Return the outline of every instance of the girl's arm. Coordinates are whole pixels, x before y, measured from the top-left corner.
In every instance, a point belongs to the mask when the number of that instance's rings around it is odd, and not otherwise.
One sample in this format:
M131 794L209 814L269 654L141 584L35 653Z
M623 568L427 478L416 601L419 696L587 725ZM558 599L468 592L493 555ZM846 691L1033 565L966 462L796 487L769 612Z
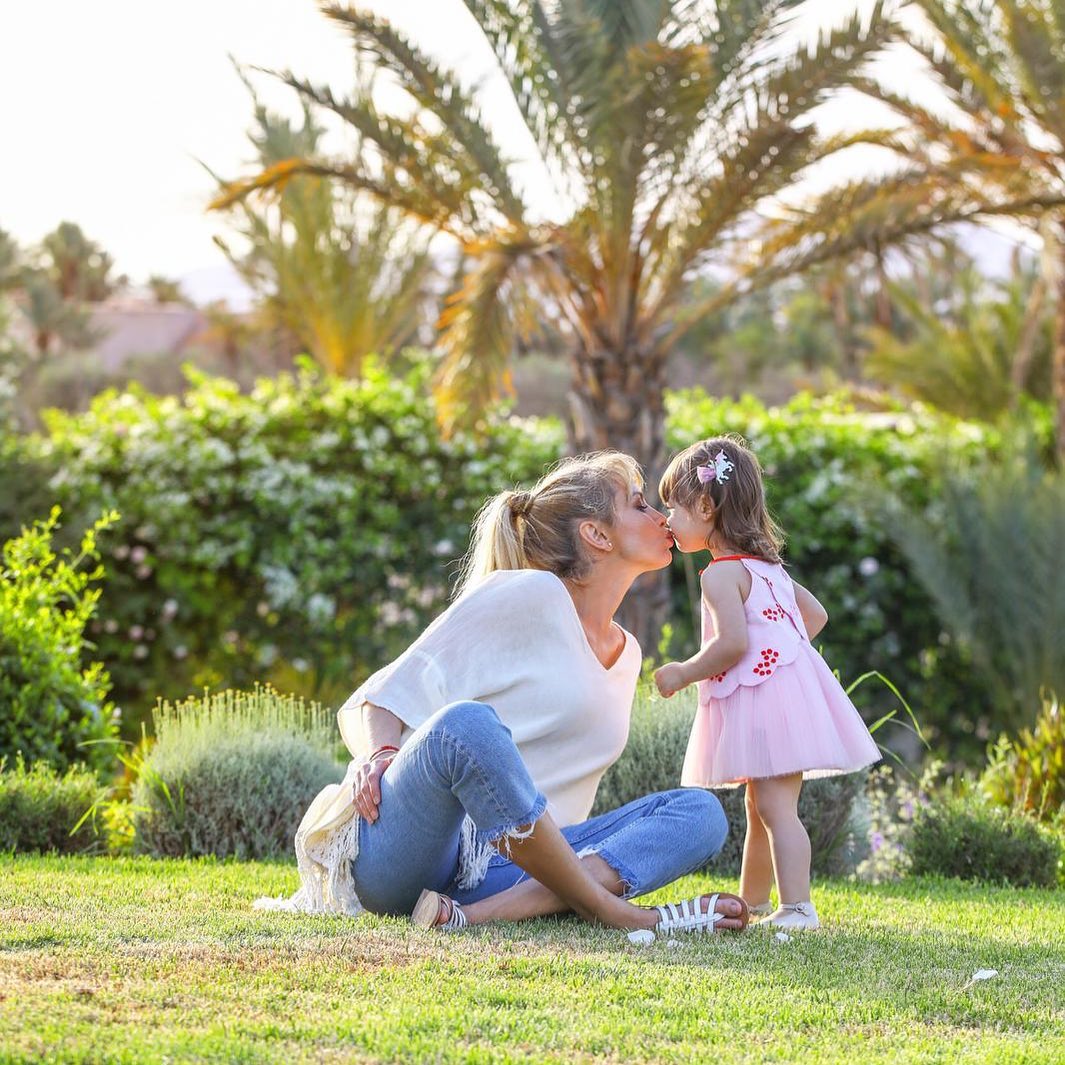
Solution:
M715 635L703 645L698 653L685 661L664 664L654 675L660 693L666 698L695 682L726 671L743 657L748 647L747 621L744 606L745 579L746 571L740 562L728 562L706 567L701 580L702 594L711 614Z
M824 628L828 620L828 613L814 595L804 587L793 581L796 600L809 638L813 640Z

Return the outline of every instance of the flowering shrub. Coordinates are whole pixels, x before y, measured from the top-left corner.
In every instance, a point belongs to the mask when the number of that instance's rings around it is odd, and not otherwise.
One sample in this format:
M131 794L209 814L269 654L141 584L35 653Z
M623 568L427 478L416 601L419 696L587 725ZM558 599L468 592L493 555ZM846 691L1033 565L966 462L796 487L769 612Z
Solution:
M117 731L114 708L108 700L109 677L101 662L84 663L90 648L84 635L101 593L88 585L103 576L96 544L96 535L117 520L117 513L106 514L84 533L77 556L68 551L58 556L51 545L61 512L55 507L50 516L3 545L0 567L0 759L22 757L28 765L42 760L61 772L81 761L102 769L115 752L110 741Z
M924 509L935 497L948 471L968 462L983 461L1002 446L998 433L990 428L957 421L918 407L893 413L863 414L839 396L817 399L802 394L780 408L768 409L750 397L737 402L714 400L695 390L669 397L668 443L676 450L704 436L733 431L745 437L763 465L769 505L788 535L785 556L797 580L810 588L828 609L830 622L817 641L831 666L846 679L872 669L891 677L913 707L922 726L933 739L967 742L971 754L982 751L986 737L973 734L990 712L985 691L970 676L964 660L940 623L933 603L892 540L887 501L900 501L912 509ZM693 646L692 614L683 559L676 559L675 571L677 651ZM875 714L890 697L886 690L864 689L854 697Z
M104 394L81 416L52 412L39 451L55 470L50 487L66 507L82 511L113 505L124 515L107 567L111 575L93 631L131 725L142 719L155 696L178 697L205 685L249 686L258 679L332 700L347 695L366 674L399 652L448 598L449 564L464 553L470 522L486 496L514 482L532 478L561 453L562 433L555 423L489 418L482 439L466 433L442 441L424 392L429 366L423 362L398 381L372 366L361 382L331 379L304 365L297 374L259 381L250 395L223 379L190 374L192 387L183 397L155 397L138 390Z
M399 381L372 367L362 382L332 380L310 369L259 382L249 396L225 380L196 375L184 397L156 398L136 389L99 396L87 414L53 414L33 457L52 469L50 489L69 510L116 506L124 516L108 567L110 579L92 635L114 678L116 698L126 707L131 736L156 695L179 697L206 685L246 686L261 680L332 703L344 697L372 670L398 653L446 601L450 566L465 550L470 521L484 498L504 487L533 479L564 450L557 422L486 416L482 434L440 439L425 388L430 366L420 361ZM669 443L676 449L709 432L738 431L748 438L765 465L771 504L789 534L788 556L796 575L824 601L833 619L818 643L845 679L874 668L896 680L932 737L983 749L984 738L974 736L987 703L937 619L934 608L892 543L882 500L891 495L918 509L934 497L944 467L999 448L995 432L922 412L867 415L839 400L801 398L771 410L754 400L718 401L692 390L669 397ZM695 640L685 560L676 560L672 653L691 654ZM877 695L863 690L858 697L874 715L882 711Z
M859 878L877 883L900 878L908 872L911 862L909 849L915 816L929 802L928 789L941 766L933 762L919 782L897 773L892 766L879 766L870 773L865 795L868 824L868 853L855 870Z
M139 762L130 804L135 851L161 857L212 855L252 859L291 854L293 836L309 803L323 787L343 779L344 769L332 755L338 743L333 715L318 705L264 687L250 692L227 691L174 704L160 703L153 713L157 741Z

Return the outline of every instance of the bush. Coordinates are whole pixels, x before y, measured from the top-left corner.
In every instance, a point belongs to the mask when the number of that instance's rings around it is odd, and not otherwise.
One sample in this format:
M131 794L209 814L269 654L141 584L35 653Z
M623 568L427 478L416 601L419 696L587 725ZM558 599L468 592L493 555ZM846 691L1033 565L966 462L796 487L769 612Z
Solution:
M695 689L691 687L668 701L647 690L641 691L634 710L628 743L622 757L606 773L598 791L594 814L606 812L647 794L679 787L684 754L697 703ZM864 788L865 773L807 781L802 790L798 810L811 838L814 872L819 875L837 875L849 871L854 862L853 822L855 801ZM731 875L739 873L746 823L743 787L715 790L729 821L729 835L724 848L709 866L713 871Z
M442 442L425 388L431 365L418 359L407 376L397 381L372 366L362 381L334 380L310 369L259 382L248 396L230 382L195 374L184 397L155 398L138 389L98 396L86 414L52 414L33 454L52 469L51 488L70 514L113 505L127 517L108 563L109 579L93 635L112 673L130 739L147 708L146 693L173 698L205 686L245 686L261 678L326 701L340 700L373 669L397 655L447 601L447 566L465 550L471 519L485 497L510 484L532 480L563 451L563 435L557 422L486 415L480 438L466 432ZM822 640L828 660L847 677L876 668L899 684L934 738L981 753L986 742L975 735L991 714L984 684L979 685L892 537L881 501L892 494L919 511L935 498L948 460L985 462L1003 447L1000 434L923 411L864 414L842 399L799 398L772 410L753 400L721 401L692 390L669 396L668 444L676 449L711 431L732 430L746 435L766 466L770 502L790 535L788 558L834 616ZM690 556L676 560L672 651L687 654L696 646L689 583L696 569ZM871 689L856 697L872 716L883 708Z
M250 860L290 854L295 831L309 803L323 786L340 781L344 772L334 759L336 732L334 718L315 704L265 688L249 692L228 691L178 703L160 703L155 712L156 743L143 762L131 796L136 851L159 857L212 855Z
M1065 715L1057 697L1045 697L1034 729L1023 729L1014 741L1003 736L991 754L989 765L981 781L982 790L994 802L1018 812L1029 813L1044 821L1053 821L1065 812Z
M874 669L891 678L909 700L929 737L968 755L982 755L985 740L978 737L994 711L983 686L972 676L969 664L895 540L885 501L896 498L915 510L924 510L937 498L946 468L987 463L1005 447L999 430L958 421L921 407L869 414L858 410L846 398L798 396L782 407L768 409L750 397L737 402L714 400L695 390L669 396L668 444L676 450L703 436L728 431L743 434L764 464L768 502L789 536L785 555L798 580L811 588L830 612L830 623L818 641L831 665L847 678ZM690 590L696 590L691 557L680 556L674 565L676 651L688 656L696 642ZM886 689L865 688L854 699L871 716L879 716L891 699Z
M94 773L81 766L70 766L62 776L45 762L37 762L28 769L20 756L12 769L7 767L6 760L0 758L0 851L75 853L93 848L97 840L93 826L84 816L103 793Z
M945 626L958 642L971 650L974 676L990 691L995 709L994 725L1012 731L1031 722L1031 708L1038 705L1044 688L1065 698L1065 657L1062 653L1062 634L1065 630L1065 582L1060 578L1061 547L1065 542L1065 474L1045 470L1041 461L1020 451L1019 457L994 469L984 469L946 479L935 505L920 513L903 511L893 525L914 572L931 594Z
M99 560L95 536L118 519L116 514L107 514L83 535L78 555L67 551L57 557L51 545L60 514L57 507L49 517L3 545L0 575L0 758L21 754L27 763L45 760L61 771L80 760L102 769L114 752L107 742L118 731L112 705L108 702L109 676L100 662L81 663L89 644L83 632L94 613L100 591L87 586L104 575L102 566L87 571L82 564Z
M481 438L465 431L442 441L425 389L431 366L423 359L401 380L370 366L361 382L329 378L312 369L259 381L250 394L242 394L234 383L190 372L191 388L184 396L153 397L138 389L98 396L84 415L49 413L49 437L38 441L38 451L53 467L52 488L69 512L114 505L125 517L108 563L109 579L93 634L113 676L130 739L147 713L146 695L176 698L203 687L248 686L261 679L329 700L344 698L362 678L399 653L448 600L448 563L464 553L471 520L487 494L535 476L562 451L558 425L488 417Z
M938 875L976 881L1004 882L1017 886L1051 887L1056 885L1062 850L1059 840L1030 817L986 805L972 799L949 798L925 807L917 812L909 842L912 872L916 875Z

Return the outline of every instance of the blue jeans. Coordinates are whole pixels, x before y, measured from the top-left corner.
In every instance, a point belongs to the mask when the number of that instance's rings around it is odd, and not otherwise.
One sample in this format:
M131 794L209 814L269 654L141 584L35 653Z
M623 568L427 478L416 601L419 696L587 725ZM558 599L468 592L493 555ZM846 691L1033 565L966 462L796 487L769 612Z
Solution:
M359 825L359 852L351 867L360 902L373 913L408 915L423 888L446 891L461 902L472 902L499 893L528 877L503 854L492 853L485 872L470 869L469 856L529 825L543 815L547 801L536 788L508 730L491 707L477 702L458 702L442 709L415 731L381 779L381 800L378 821ZM626 898L645 894L701 867L721 849L727 834L727 822L719 801L709 792L686 788L649 795L618 809L561 830L578 855L597 853L624 881Z

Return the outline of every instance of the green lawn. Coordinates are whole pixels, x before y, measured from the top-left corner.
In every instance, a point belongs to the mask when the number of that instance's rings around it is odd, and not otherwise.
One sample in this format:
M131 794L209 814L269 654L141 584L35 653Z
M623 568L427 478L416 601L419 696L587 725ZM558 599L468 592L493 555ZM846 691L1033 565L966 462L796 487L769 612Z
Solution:
M749 1061L1062 1063L1065 1054L1065 893L915 881L875 888L836 881L818 886L817 901L827 929L780 943L764 931L686 942L681 948L629 946L622 935L563 920L471 931L450 938L414 931L398 920L313 918L251 911L252 898L293 889L296 875L290 865L19 857L0 859L0 1061L201 1061L632 1062ZM979 968L999 969L998 978L966 986ZM681 887L687 894L707 886L704 878L692 878Z

